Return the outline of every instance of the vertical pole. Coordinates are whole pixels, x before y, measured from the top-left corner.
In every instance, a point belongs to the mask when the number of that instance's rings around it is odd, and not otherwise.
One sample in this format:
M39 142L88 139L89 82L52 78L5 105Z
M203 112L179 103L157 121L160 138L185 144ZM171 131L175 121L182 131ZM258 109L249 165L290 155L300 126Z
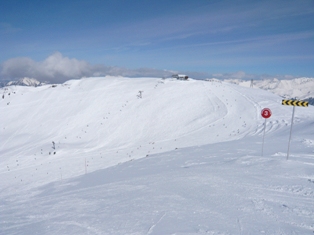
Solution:
M87 174L87 170L86 157L85 160L85 174Z
M264 142L265 133L266 125L266 119L265 117L264 128L263 140L262 147L262 156L263 158L263 154Z
M288 145L287 158L288 161L290 149L290 144L291 140L292 130L294 118L295 110L295 106L293 106L293 110L291 124L290 133Z

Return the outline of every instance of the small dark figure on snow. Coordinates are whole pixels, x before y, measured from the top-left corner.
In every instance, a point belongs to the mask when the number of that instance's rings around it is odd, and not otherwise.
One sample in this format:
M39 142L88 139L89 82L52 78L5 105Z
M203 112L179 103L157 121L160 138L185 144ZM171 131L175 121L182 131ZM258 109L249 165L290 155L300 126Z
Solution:
M53 147L51 148L55 149L55 143L56 142L52 141Z

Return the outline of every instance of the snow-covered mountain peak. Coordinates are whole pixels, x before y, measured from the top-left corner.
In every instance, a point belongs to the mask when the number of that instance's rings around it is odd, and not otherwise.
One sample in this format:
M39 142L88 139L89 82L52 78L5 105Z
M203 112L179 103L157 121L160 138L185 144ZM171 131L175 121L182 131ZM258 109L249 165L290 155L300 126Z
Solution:
M44 83L43 83L33 78L23 77L25 78L22 78L17 81L11 81L7 83L7 86L17 85L18 86L31 86L35 87L40 86L46 84Z
M277 79L278 78L259 80L250 81L238 79L227 79L223 81L246 87L255 87L262 89L267 90L282 97L288 98L305 99L309 98L314 97L314 78L303 77L299 78L284 80L286 79L281 80Z

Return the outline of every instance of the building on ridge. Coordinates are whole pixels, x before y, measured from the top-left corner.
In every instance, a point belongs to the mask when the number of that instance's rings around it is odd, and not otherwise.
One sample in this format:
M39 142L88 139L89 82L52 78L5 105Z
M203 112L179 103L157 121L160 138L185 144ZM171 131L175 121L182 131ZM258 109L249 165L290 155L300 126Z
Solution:
M176 74L172 75L172 78L176 78L178 80L188 80L188 76L183 74Z

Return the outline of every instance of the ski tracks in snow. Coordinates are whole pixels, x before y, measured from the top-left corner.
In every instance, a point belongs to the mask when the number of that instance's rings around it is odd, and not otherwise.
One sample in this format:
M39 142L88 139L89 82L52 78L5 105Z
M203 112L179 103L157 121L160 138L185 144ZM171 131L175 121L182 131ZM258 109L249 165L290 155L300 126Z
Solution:
M217 110L220 114L219 118L210 124L211 134L215 128L216 138L220 138L220 134L224 132L223 136L224 142L227 139L231 140L240 138L250 133L258 124L256 113L252 114L252 112L248 113L248 110L252 110L246 106L249 104L254 106L255 110L257 109L255 103L244 95L233 88L229 89L226 89L226 84L223 85L217 82L207 82L203 81L202 86L210 92L205 92L210 103L219 107L214 110ZM213 94L217 101L213 103L213 97L210 97L207 93ZM250 117L255 114L254 118ZM237 92L234 96L233 92ZM227 90L230 92L226 93Z
M153 232L155 228L162 220L166 215L166 212L164 212L157 222L152 225L149 229L147 233L147 235L153 234Z

